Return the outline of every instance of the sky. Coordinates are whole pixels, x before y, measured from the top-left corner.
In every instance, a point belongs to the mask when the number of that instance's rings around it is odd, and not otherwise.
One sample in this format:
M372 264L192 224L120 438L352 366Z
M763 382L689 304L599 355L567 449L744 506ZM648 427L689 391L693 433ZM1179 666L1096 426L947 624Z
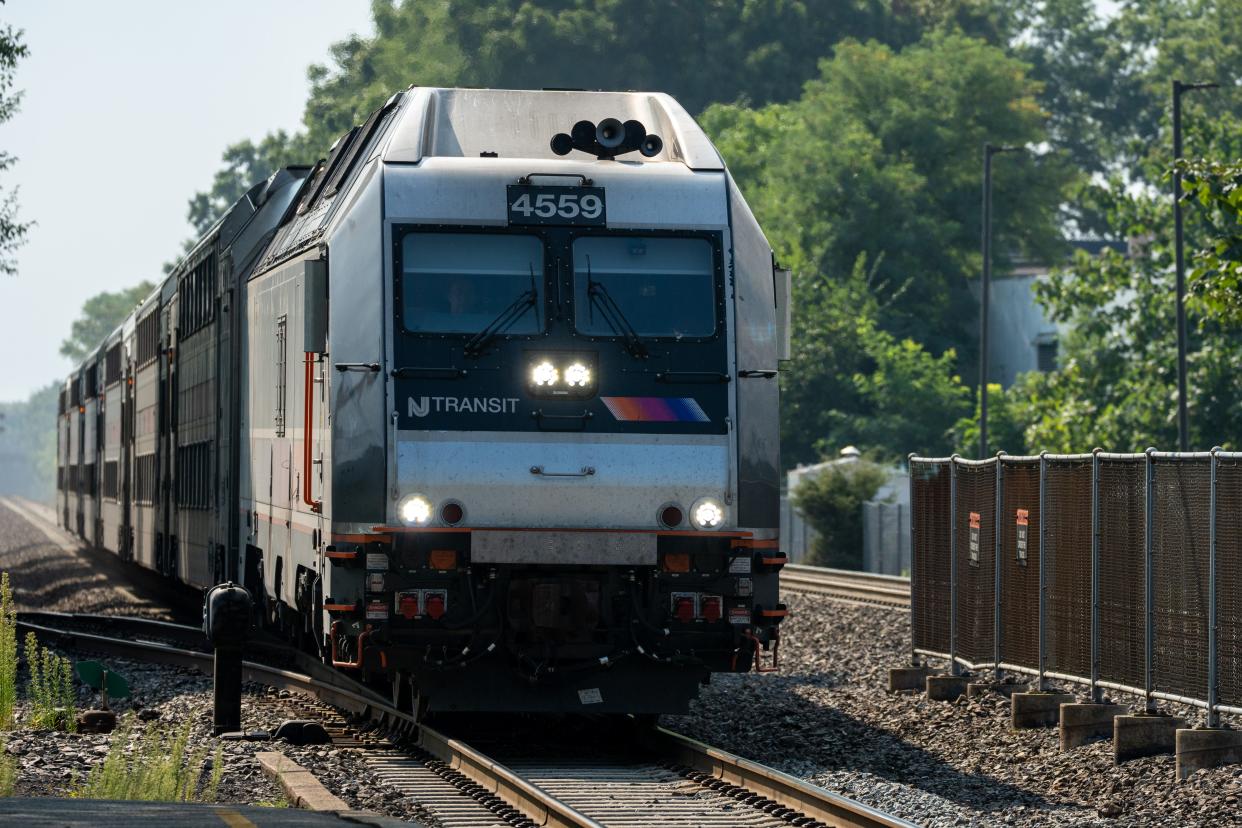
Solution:
M0 276L0 353L6 357L0 379L0 401L24 400L31 391L67 374L71 364L57 353L86 297L162 277L162 263L176 258L192 230L186 218L188 200L195 192L208 189L227 145L277 129L298 130L308 93L307 66L328 61L329 46L353 33L372 34L368 0L213 0L209 3L162 0L8 0L0 9L0 22L23 30L30 55L18 63L15 88L25 92L20 112L0 129L0 147L19 159L0 179L4 192L19 186L20 219L38 221L17 253L17 276Z

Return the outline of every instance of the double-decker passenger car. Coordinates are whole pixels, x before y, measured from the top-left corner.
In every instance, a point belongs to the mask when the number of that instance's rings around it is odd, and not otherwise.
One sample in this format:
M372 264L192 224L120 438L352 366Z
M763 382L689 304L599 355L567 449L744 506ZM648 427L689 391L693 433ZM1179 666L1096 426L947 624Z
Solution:
M235 204L67 385L62 408L62 507L65 523L94 542L195 586L238 580L256 597L264 621L372 681L390 682L401 702L425 710L660 712L682 710L712 672L766 669L774 663L784 609L778 600L778 366L788 350L788 279L710 140L676 102L662 94L410 88L344 135L316 167L283 169Z

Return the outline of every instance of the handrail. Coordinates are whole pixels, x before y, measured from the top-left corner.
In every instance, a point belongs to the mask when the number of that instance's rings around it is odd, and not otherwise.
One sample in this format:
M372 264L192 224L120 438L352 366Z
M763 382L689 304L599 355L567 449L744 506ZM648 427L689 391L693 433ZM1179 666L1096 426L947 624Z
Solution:
M314 368L316 353L308 351L305 355L304 402L303 441L304 445L303 458L303 476L302 495L304 504L310 507L311 511L317 513L322 511L322 501L314 500L312 494L313 446L312 441Z

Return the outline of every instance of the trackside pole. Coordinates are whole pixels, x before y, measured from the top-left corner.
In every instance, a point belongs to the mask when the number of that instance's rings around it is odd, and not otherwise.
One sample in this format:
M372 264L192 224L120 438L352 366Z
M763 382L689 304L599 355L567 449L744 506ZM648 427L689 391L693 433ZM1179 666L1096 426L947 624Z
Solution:
M1208 597L1208 650L1207 727L1217 729L1220 725L1220 716L1217 708L1218 702L1217 601L1217 527L1218 501L1218 453L1221 447L1215 447L1211 450L1210 469L1210 479Z
M1091 574L1090 669L1090 698L1093 703L1099 703L1103 700L1102 689L1099 685L1101 669L1100 589L1100 542L1101 530L1099 493L1100 489L1100 448L1093 450L1092 465L1092 521Z
M1154 689L1154 557L1153 517L1154 507L1155 469L1153 456L1156 449L1150 448L1145 451L1146 461L1146 487L1145 532L1144 548L1145 552L1145 668L1144 689L1146 713L1156 713L1156 703L1152 694Z
M950 459L951 477L951 517L950 550L950 641L951 676L961 676L957 653L957 621L958 591L957 530L957 462L958 455L954 454Z
M993 524L994 542L993 564L994 574L994 643L993 676L998 683L1001 679L1002 632L1001 601L1002 580L1001 575L1001 547L1002 535L1001 531L1003 504L1003 469L1001 459L1004 454L1003 450L996 455L994 518Z
M1046 678L1047 658L1046 635L1047 614L1046 609L1047 592L1046 577L1046 475L1047 467L1046 452L1041 452L1039 458L1039 518L1038 531L1039 553L1038 588L1038 668L1036 692L1044 692L1046 688Z
M241 698L243 649L251 623L252 603L249 593L242 587L230 582L211 587L204 596L204 631L214 648L213 735L241 731Z

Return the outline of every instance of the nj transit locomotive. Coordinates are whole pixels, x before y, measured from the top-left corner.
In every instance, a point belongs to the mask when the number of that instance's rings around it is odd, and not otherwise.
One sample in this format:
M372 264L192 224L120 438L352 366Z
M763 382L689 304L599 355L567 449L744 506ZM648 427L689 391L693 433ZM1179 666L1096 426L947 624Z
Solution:
M775 268L771 248L710 141L676 102L663 94L410 88L339 139L325 162L281 170L242 197L137 309L64 384L59 417L59 511L64 524L94 544L194 586L234 580L252 591L265 622L373 683L390 683L401 702L423 710L662 712L683 710L712 672L771 669L784 609L778 602L778 363L787 351L788 273Z

